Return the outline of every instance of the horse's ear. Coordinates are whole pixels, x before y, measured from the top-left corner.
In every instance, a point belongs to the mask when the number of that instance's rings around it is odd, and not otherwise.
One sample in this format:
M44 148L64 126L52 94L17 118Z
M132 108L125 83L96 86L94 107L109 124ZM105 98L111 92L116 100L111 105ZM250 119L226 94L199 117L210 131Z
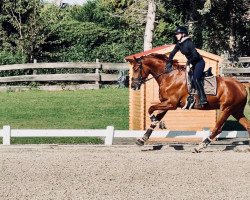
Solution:
M124 59L132 64L135 63L141 63L141 59L142 61L141 57L137 58L134 56L131 58L132 57L126 58Z
M136 63L141 63L142 62L142 58L140 57L136 58L134 55L134 59Z
M134 59L132 58L126 58L125 60L128 62L132 63L133 61L134 63Z
M131 62L135 59L131 56L128 56L123 59L128 62Z

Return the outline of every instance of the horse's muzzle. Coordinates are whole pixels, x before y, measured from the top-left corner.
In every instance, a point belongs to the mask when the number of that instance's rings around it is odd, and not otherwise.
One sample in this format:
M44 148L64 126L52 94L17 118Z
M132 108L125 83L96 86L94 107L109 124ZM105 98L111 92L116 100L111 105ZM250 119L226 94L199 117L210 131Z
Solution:
M136 90L140 90L141 84L142 84L140 80L136 79L133 79L132 77L131 89Z
M137 84L132 82L131 85L131 89L136 90L140 90L141 85L139 84Z

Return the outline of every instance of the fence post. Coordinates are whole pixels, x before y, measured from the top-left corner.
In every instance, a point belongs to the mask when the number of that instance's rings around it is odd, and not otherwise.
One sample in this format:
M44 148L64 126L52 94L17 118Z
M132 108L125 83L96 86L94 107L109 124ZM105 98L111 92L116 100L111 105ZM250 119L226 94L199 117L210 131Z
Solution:
M114 127L112 126L107 126L107 130L106 128L107 132L107 134L105 138L105 145L112 145L113 144L114 132Z
M95 73L99 75L99 80L94 83L97 84L100 88L100 75L98 67L96 70L95 68ZM96 59L96 63L99 63L99 59Z
M204 127L202 131L203 131L204 135L203 136L203 140L210 136L210 128Z
M11 129L9 125L5 125L4 127L3 125L3 145L10 145L11 131Z
M37 69L33 69L33 75L36 75L37 73ZM35 65L37 63L37 59L34 59L33 62Z

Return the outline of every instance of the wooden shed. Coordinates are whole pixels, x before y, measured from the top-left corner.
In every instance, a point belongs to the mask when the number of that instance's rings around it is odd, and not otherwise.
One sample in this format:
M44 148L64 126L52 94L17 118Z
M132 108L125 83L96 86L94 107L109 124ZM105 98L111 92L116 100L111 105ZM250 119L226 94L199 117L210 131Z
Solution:
M147 111L150 106L159 102L158 93L159 88L158 85L154 79L152 79L140 88L142 89L136 91L130 89L129 96L129 130L145 130L151 124ZM201 130L205 128L210 128L214 127L216 122L217 116L217 111L215 110L206 111L192 110L181 110L181 108L176 109L178 110L168 111L162 120L166 126L167 130L180 131L197 131ZM220 56L203 51L204 50L196 49L203 57L206 63L206 68L211 67L213 74L218 75L219 73L219 64L222 60ZM143 52L142 52L128 56L126 58L140 57L152 53L166 54L168 56L173 49L175 45L165 45ZM175 55L174 59L177 60L180 65L185 65L186 61L187 61L184 55L179 52Z

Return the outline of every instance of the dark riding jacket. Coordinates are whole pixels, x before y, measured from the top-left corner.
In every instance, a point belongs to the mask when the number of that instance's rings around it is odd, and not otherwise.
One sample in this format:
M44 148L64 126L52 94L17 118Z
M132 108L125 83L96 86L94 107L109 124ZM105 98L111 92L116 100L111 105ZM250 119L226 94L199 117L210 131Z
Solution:
M177 42L177 43L171 53L170 52L169 60L172 61L176 53L180 50L182 54L184 54L186 57L188 61L188 64L192 64L194 67L200 60L204 60L203 59L200 54L199 54L195 48L195 46L189 37L185 38L184 39L184 40L180 42L181 41Z

